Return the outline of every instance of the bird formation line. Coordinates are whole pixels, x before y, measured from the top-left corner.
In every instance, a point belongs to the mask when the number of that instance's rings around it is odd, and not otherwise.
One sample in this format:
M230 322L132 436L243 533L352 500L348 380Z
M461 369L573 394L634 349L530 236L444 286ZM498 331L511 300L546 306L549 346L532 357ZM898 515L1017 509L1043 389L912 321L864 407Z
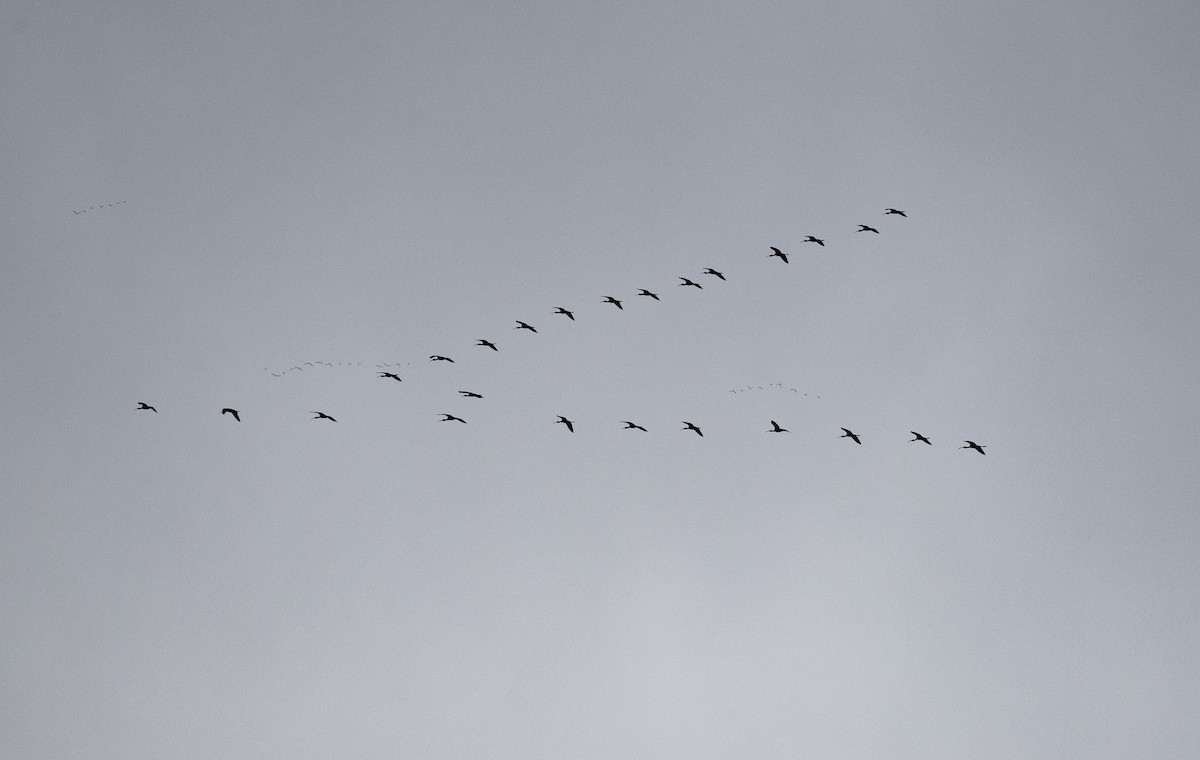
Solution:
M125 204L126 200L122 200L116 202L94 206L90 206L87 208L78 210L72 209L73 214L77 215L81 214L85 214L91 211L107 208L111 208L116 206Z
M377 364L377 378L403 382L400 373L383 368L398 368L402 365L398 362ZM277 377L289 372L304 371L305 367L334 367L333 362L306 362L278 372L270 372ZM703 439L704 433L699 424L683 419L681 432L692 432ZM570 434L576 433L576 421L559 414L553 424L562 424ZM766 258L778 258L784 264L790 264L789 254L774 246L768 246L771 252ZM679 276L677 286L704 290L703 285L687 276ZM500 346L488 338L478 338L473 346L500 352ZM724 272L707 266L700 272L722 282L728 282ZM442 411L439 421L467 424L466 418ZM538 334L537 327L525 321L514 320L516 325L512 329ZM577 321L575 312L562 306L556 306L551 313L567 317L572 322ZM647 427L629 420L621 420L622 429L649 432ZM775 420L769 420L768 433L787 433L792 432ZM634 295L661 302L659 294L645 288L640 288ZM612 305L624 312L624 301L609 294L600 301ZM847 438L862 446L860 435L843 426L841 438ZM467 390L458 390L460 399L485 399L482 393ZM971 449L983 455L985 446L966 439L960 449ZM813 243L825 249L827 239L807 234L801 242ZM221 415L229 415L237 422L241 422L240 411L226 406L220 410ZM338 421L331 415L322 411L311 411L312 420ZM430 354L428 362L455 363L453 358L440 354ZM907 213L903 210L889 207L883 211L883 216L897 216L907 218ZM914 437L909 442L920 442L933 446L929 438L915 431L909 431ZM856 232L881 233L876 227L859 223ZM144 402L138 402L137 410L159 412L156 408ZM763 386L748 386L744 389L730 389L731 394L754 390L763 390ZM337 366L358 367L363 362L338 362ZM796 388L788 388L791 392L800 393ZM769 384L783 389L780 383Z

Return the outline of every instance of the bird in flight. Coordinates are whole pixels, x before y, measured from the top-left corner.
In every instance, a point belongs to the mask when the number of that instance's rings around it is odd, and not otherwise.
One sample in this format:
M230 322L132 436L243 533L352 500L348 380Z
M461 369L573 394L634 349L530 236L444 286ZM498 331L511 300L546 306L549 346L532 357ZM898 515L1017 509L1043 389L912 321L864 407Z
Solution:
M625 426L626 427L622 429L636 429L641 431L646 432L646 428L642 426L632 422L628 421L622 421Z
M726 280L725 276L720 272L712 268L707 268L702 272L706 274L712 275L723 281Z
M858 224L859 228L856 232L871 232L879 234L878 230L870 226L862 224Z
M524 322L517 320L517 327L512 329L525 329L535 333L537 332L536 328Z
M769 257L777 257L781 259L785 264L789 263L787 254L784 253L777 248L771 245L772 254L769 254Z
M446 413L442 413L442 421L457 421L466 424L465 420L459 417Z
M638 291L637 296L644 296L652 298L653 300L660 301L659 296L655 293L643 288Z
M884 215L897 215L908 218L905 211L892 208L885 209Z
M465 398L476 398L481 399L484 397L482 395L474 392L464 390L460 390L459 393Z
M801 242L812 242L824 247L825 243L823 239L820 239L813 236L809 235Z
M149 410L157 413L156 408L143 402L138 402L138 410Z
M930 440L925 436L915 431L910 431L915 437L908 442L916 442L918 441L926 443L928 445L932 445Z
M623 310L622 302L619 300L611 296L605 296L604 302L612 303L619 309Z
M682 421L685 427L680 430L691 430L695 432L700 436L703 437L703 434L700 428L695 425L694 423L686 421Z
M556 308L554 313L562 314L568 317L570 320L575 321L574 313L560 306Z
M454 363L454 360L448 357L443 356L439 355L430 355L430 361L444 361Z
M690 286L694 287L698 289L702 289L701 285L687 278L683 277L679 277L680 281L679 286Z
M389 372L384 372L382 371L378 373L379 378L390 378L402 382L402 380L397 374Z
M861 441L858 435L847 429L843 427L844 434L839 437L846 437L850 438L857 444L861 445Z
M476 344L478 346L488 347L494 351L498 351L497 346L492 342L485 339L479 339Z
M791 432L788 430L783 428L775 421L771 419L770 424L772 425L772 429L766 432Z
M986 454L983 449L987 447L968 440L964 440L965 446L958 447L964 449L972 449L977 450L981 454Z
M315 411L311 411L309 412L317 416L311 418L315 420L320 419L326 419L336 423L336 419L329 415L323 412Z
M565 416L559 415L557 420L556 420L555 424L565 424L568 430L573 433L574 432L573 421L569 420Z
M240 422L240 418L238 410L230 408L224 408L220 411L222 415L227 414L231 414L235 420Z

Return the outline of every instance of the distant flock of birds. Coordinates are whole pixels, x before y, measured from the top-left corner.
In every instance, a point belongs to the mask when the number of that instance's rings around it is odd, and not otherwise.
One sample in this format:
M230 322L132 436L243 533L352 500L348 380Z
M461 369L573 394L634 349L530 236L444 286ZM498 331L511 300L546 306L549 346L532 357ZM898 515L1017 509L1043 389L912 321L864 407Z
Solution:
M785 264L789 264L789 255L773 245L767 258L778 258ZM570 433L575 433L575 421L559 414L554 424L563 424ZM697 424L685 420L680 430L693 432L702 438L705 434ZM961 449L971 449L982 455L987 447L970 440L964 440ZM500 349L495 342L481 337L474 345L496 352ZM467 424L466 419L450 413L440 413L440 421ZM703 289L701 284L687 277L677 277L680 281L676 286ZM380 370L376 373L379 378L403 382L402 378L396 372ZM861 446L860 435L843 426L841 438L847 438ZM572 321L576 321L575 312L558 305L552 313L564 316ZM324 411L310 411L313 420L337 421L334 417ZM658 294L642 287L634 296L661 301ZM515 320L516 326L512 329L538 333L536 327L524 321ZM632 421L622 420L623 429L647 432L647 428ZM220 409L220 415L230 415L237 423L241 421L239 410L229 407ZM764 432L779 433L791 432L774 420L769 420L771 427ZM711 267L703 269L703 274L727 281L724 273ZM915 431L908 431L914 436L909 442L919 442L932 445L930 438ZM428 362L443 362L454 363L454 359L444 355L434 354L429 356ZM623 310L623 301L613 296L606 296L602 301ZM482 395L473 391L459 390L460 398L484 399ZM801 242L810 242L825 248L825 239L809 235ZM856 232L881 233L875 227L860 223ZM883 214L907 217L906 211L893 208L886 208ZM144 402L138 402L137 410L151 411L157 414L158 410L153 406ZM295 366L283 372L298 370L303 371L303 367ZM332 367L334 363L326 362L315 363ZM358 366L361 362L343 363L337 363ZM375 366L400 366L396 364ZM311 366L316 366L311 362L305 362ZM281 373L270 373L280 377Z
M97 206L90 206L86 209L79 210L71 209L75 215L87 213L89 211L105 208L109 208L120 205L125 204L125 200L104 204Z

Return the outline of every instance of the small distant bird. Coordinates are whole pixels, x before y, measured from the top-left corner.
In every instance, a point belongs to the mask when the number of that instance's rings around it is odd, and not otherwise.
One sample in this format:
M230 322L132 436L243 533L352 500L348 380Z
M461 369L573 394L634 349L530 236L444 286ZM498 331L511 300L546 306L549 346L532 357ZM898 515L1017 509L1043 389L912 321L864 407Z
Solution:
M870 226L862 224L858 224L859 228L856 232L871 232L879 234L878 230Z
M843 427L844 434L839 437L846 437L850 438L857 444L861 445L861 441L858 436L858 435L847 429Z
M908 442L916 442L918 441L926 443L928 445L932 445L930 440L926 437L915 431L910 431L910 433L915 436L915 437Z
M820 239L813 236L809 235L801 242L812 242L824 247L825 243L823 239Z
M138 410L149 410L157 413L157 409L154 407L143 402L138 402Z
M892 208L885 209L884 215L897 215L908 218L905 211Z
M402 380L397 374L389 372L379 372L378 374L379 378L390 378L402 382Z
M622 429L636 429L641 431L646 432L646 428L642 426L632 422L628 421L622 421L625 426L626 427Z
M315 415L314 420L321 419L326 419L336 423L336 419L329 415L323 412L315 411L311 411L309 412Z
M481 399L484 397L482 395L474 392L464 390L460 390L459 393L465 398L476 398Z
M783 428L775 421L771 419L770 424L772 425L772 429L766 432L791 432L788 430Z
M725 276L720 272L712 268L707 268L702 272L706 274L712 275L723 281L726 280Z
M557 420L556 420L555 424L565 424L568 430L573 433L574 432L573 421L569 420L565 416L559 415Z
M430 355L430 361L444 361L454 363L454 360L448 357L443 356L439 355Z
M694 287L698 289L702 289L701 285L687 278L683 277L679 277L680 281L679 286L690 286Z
M604 302L612 303L619 309L623 310L622 302L619 300L611 296L605 296Z
M498 351L497 346L493 343L485 339L479 339L476 344L478 346L488 347L494 351Z
M523 329L528 330L535 333L537 332L536 328L524 322L517 320L517 327L512 329Z
M695 432L700 436L703 437L701 429L691 422L686 421L682 421L685 426L686 427L680 430L691 430Z
M986 454L983 449L987 447L968 440L964 440L965 446L958 447L964 449L972 449L977 450L981 454Z
M466 424L465 420L459 417L446 413L441 413L443 419L439 421L457 421Z
M574 313L560 306L556 308L554 313L562 314L568 317L570 320L575 321Z
M224 408L220 411L222 415L227 414L231 414L235 420L240 422L240 418L238 410L230 408Z
M649 297L657 301L661 300L656 293L651 292L646 289L640 289L637 295Z
M771 245L772 254L769 254L769 257L777 257L781 259L785 264L789 263L788 256L777 248Z

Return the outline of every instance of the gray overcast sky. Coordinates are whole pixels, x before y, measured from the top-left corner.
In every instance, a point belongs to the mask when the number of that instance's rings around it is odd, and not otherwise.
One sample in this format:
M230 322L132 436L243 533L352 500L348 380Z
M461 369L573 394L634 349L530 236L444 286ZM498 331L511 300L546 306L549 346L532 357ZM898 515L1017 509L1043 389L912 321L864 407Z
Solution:
M11 0L0 11L0 364L0 756L16 758L923 758L1179 758L1200 755L1200 610L1196 456L1200 265L1194 240L1200 170L1200 10L1193 2L507 3L95 3Z

